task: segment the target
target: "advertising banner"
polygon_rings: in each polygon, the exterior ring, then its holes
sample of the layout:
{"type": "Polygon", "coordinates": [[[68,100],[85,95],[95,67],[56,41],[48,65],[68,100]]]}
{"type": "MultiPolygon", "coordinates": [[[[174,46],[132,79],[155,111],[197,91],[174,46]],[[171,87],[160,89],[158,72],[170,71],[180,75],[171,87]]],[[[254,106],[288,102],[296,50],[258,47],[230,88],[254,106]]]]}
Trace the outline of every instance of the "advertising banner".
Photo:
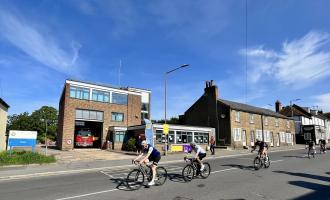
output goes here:
{"type": "Polygon", "coordinates": [[[145,131],[145,135],[147,144],[151,144],[149,145],[154,146],[154,138],[153,127],[151,121],[147,119],[144,119],[146,126],[145,131]]]}

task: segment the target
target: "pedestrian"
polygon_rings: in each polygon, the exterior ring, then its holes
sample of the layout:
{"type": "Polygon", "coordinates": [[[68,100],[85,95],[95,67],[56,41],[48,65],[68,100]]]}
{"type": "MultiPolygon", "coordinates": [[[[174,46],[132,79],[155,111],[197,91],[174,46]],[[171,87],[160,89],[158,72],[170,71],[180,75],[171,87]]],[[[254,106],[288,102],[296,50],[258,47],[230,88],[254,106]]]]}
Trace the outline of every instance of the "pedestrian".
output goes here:
{"type": "Polygon", "coordinates": [[[215,155],[215,141],[214,136],[211,136],[210,143],[210,147],[211,155],[215,155]]]}
{"type": "Polygon", "coordinates": [[[140,155],[141,153],[142,148],[141,144],[142,140],[141,135],[138,135],[137,142],[136,143],[137,155],[140,155]]]}

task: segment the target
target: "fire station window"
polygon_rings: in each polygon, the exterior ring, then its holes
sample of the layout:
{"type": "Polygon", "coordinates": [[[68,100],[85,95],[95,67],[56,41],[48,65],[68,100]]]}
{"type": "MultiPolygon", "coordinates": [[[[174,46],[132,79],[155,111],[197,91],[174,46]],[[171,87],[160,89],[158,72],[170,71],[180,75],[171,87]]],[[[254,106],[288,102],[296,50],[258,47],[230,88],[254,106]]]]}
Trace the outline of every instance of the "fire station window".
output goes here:
{"type": "Polygon", "coordinates": [[[88,100],[89,100],[89,96],[90,90],[86,88],[82,88],[76,87],[71,86],[70,89],[70,97],[73,98],[88,100]]]}
{"type": "Polygon", "coordinates": [[[105,102],[109,102],[110,98],[110,94],[109,92],[105,92],[96,90],[93,90],[92,95],[92,100],[94,101],[105,102]]]}
{"type": "Polygon", "coordinates": [[[115,141],[118,142],[123,142],[124,141],[125,133],[124,131],[118,131],[117,130],[116,135],[115,141]]]}
{"type": "Polygon", "coordinates": [[[124,94],[116,93],[113,92],[112,95],[112,103],[117,104],[127,105],[128,101],[128,95],[124,94]]]}
{"type": "Polygon", "coordinates": [[[112,119],[111,117],[112,121],[122,122],[124,119],[124,115],[125,114],[121,113],[112,112],[112,119]]]}

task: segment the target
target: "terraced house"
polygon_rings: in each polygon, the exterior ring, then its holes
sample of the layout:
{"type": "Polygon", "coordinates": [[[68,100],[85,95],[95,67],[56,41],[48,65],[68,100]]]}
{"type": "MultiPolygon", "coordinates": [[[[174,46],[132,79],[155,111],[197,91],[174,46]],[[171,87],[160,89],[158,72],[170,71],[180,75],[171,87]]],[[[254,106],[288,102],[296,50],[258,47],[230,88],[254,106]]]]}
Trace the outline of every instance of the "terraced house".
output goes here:
{"type": "Polygon", "coordinates": [[[229,146],[233,148],[241,148],[254,145],[256,139],[262,140],[273,146],[293,145],[295,141],[295,131],[294,122],[292,119],[271,110],[240,103],[226,100],[219,98],[217,86],[210,82],[206,82],[206,87],[203,94],[185,113],[182,120],[186,124],[200,126],[209,126],[215,128],[217,146],[229,146]]]}

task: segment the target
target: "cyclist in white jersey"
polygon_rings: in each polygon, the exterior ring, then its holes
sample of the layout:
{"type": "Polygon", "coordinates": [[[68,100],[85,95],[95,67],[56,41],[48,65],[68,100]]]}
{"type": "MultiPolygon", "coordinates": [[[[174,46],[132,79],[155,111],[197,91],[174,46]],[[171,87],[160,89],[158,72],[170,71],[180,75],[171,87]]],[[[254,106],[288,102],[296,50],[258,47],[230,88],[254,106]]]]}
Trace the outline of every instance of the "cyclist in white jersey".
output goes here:
{"type": "Polygon", "coordinates": [[[196,153],[194,158],[197,160],[201,167],[201,169],[199,170],[203,171],[204,169],[204,165],[202,161],[202,159],[206,157],[206,153],[205,150],[195,143],[193,142],[191,143],[190,144],[190,145],[195,152],[196,153]]]}

